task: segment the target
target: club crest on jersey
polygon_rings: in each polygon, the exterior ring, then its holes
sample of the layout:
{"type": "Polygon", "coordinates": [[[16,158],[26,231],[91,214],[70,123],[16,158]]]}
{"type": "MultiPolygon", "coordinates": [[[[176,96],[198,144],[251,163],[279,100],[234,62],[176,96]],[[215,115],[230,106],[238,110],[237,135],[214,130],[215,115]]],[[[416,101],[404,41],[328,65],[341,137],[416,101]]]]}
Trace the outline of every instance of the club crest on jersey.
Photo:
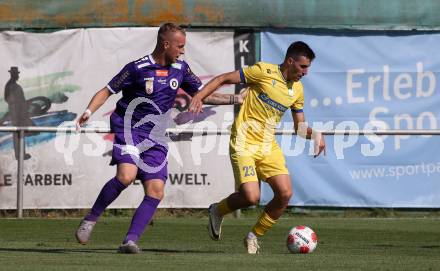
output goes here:
{"type": "Polygon", "coordinates": [[[154,78],[146,78],[145,85],[145,90],[147,94],[152,94],[154,90],[154,78]]]}
{"type": "Polygon", "coordinates": [[[168,75],[168,70],[156,70],[156,76],[163,77],[169,76],[168,75]]]}
{"type": "Polygon", "coordinates": [[[288,92],[289,96],[294,96],[294,92],[293,88],[289,88],[291,89],[288,89],[288,92]]]}
{"type": "Polygon", "coordinates": [[[276,80],[273,79],[272,82],[272,86],[274,87],[276,83],[276,80]]]}
{"type": "Polygon", "coordinates": [[[178,80],[176,78],[172,78],[169,83],[170,87],[174,90],[176,90],[178,88],[179,84],[178,80]]]}

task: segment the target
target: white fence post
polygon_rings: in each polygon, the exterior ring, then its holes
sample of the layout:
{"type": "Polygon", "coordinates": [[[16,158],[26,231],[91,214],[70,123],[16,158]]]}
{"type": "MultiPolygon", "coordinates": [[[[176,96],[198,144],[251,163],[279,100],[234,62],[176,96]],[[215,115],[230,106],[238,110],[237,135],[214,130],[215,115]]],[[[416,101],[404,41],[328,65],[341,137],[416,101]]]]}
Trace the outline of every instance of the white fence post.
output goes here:
{"type": "Polygon", "coordinates": [[[18,157],[17,178],[17,217],[22,219],[23,215],[23,174],[24,158],[25,152],[24,154],[25,144],[25,131],[19,128],[18,135],[19,152],[18,157]]]}

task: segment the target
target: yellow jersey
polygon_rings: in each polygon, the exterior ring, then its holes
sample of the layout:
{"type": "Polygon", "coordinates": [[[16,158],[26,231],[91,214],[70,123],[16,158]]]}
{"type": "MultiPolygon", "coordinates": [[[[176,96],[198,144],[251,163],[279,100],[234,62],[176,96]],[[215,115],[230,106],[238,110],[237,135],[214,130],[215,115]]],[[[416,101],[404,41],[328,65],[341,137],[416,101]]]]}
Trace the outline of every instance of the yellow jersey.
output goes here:
{"type": "Polygon", "coordinates": [[[248,93],[244,101],[231,129],[231,146],[235,147],[239,145],[246,148],[250,145],[258,145],[262,146],[266,143],[276,143],[274,136],[275,129],[284,113],[289,108],[295,112],[302,112],[304,103],[303,87],[301,82],[286,81],[281,73],[279,65],[262,62],[259,62],[254,65],[244,68],[240,70],[241,81],[249,85],[248,93]]]}

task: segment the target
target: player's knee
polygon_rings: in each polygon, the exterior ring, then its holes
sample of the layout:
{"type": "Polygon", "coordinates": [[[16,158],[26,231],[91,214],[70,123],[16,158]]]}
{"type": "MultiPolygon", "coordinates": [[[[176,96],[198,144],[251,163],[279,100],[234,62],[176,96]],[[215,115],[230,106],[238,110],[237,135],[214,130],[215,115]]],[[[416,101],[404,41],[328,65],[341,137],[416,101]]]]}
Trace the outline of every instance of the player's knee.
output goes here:
{"type": "Polygon", "coordinates": [[[162,185],[158,185],[159,183],[155,182],[157,183],[153,184],[155,183],[147,185],[144,182],[144,187],[145,195],[156,199],[161,200],[164,198],[164,186],[162,185]]]}
{"type": "Polygon", "coordinates": [[[131,184],[135,179],[136,176],[137,175],[126,172],[118,172],[116,178],[122,183],[127,186],[131,184]]]}
{"type": "Polygon", "coordinates": [[[281,201],[283,205],[287,205],[291,198],[293,194],[291,190],[287,190],[285,191],[281,191],[283,192],[279,193],[278,197],[280,201],[281,201]]]}
{"type": "Polygon", "coordinates": [[[148,191],[147,191],[146,195],[149,195],[147,196],[152,197],[156,199],[161,200],[164,198],[164,191],[162,190],[150,190],[148,191]]]}
{"type": "Polygon", "coordinates": [[[244,197],[248,204],[249,205],[257,205],[259,203],[260,195],[259,193],[245,193],[244,197]]]}

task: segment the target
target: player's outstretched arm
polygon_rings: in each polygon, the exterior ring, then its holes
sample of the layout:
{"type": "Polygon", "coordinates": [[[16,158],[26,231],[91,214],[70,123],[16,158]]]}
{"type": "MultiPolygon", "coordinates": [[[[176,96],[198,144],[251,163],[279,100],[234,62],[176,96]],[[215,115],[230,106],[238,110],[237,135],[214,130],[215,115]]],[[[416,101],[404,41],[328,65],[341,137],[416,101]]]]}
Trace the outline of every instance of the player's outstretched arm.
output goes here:
{"type": "Polygon", "coordinates": [[[239,71],[234,71],[232,72],[224,73],[215,77],[204,86],[201,91],[199,91],[192,99],[188,111],[196,113],[202,112],[203,100],[210,95],[220,87],[225,84],[235,84],[240,83],[240,76],[239,71]]]}
{"type": "Polygon", "coordinates": [[[307,139],[313,139],[314,141],[314,157],[320,156],[319,155],[323,152],[325,156],[326,154],[326,147],[324,135],[321,132],[314,130],[310,127],[309,128],[307,124],[305,121],[305,117],[303,112],[293,112],[292,115],[294,122],[295,131],[297,135],[307,139]]]}
{"type": "Polygon", "coordinates": [[[243,88],[240,92],[239,94],[229,94],[217,93],[215,92],[210,95],[203,100],[204,105],[205,104],[214,105],[226,105],[237,104],[241,105],[243,102],[248,92],[248,88],[243,88]]]}
{"type": "Polygon", "coordinates": [[[98,91],[92,98],[83,114],[80,116],[77,122],[77,128],[82,127],[88,120],[93,113],[101,107],[110,96],[112,94],[108,88],[104,86],[104,88],[98,91]]]}

